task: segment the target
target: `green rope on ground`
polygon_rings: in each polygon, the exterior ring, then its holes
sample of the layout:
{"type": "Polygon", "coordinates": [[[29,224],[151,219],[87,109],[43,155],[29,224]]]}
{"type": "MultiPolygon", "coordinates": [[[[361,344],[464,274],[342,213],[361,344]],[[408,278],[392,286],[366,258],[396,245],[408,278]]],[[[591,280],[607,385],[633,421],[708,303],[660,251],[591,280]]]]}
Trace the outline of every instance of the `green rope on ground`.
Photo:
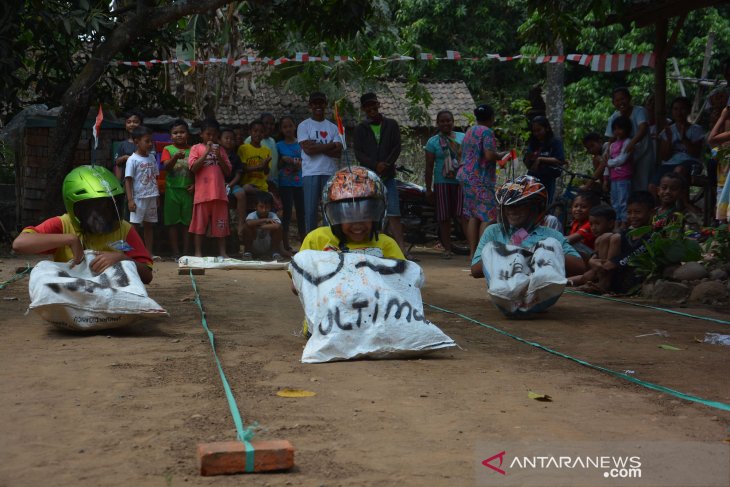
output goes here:
{"type": "Polygon", "coordinates": [[[21,279],[32,270],[31,266],[27,263],[26,265],[26,269],[21,272],[14,275],[14,276],[7,280],[0,283],[0,290],[4,289],[6,287],[10,284],[21,279]]]}
{"type": "Polygon", "coordinates": [[[683,393],[663,386],[640,380],[623,373],[599,366],[557,351],[544,346],[536,342],[526,340],[494,326],[483,323],[475,319],[457,312],[426,303],[423,303],[436,310],[454,315],[516,340],[555,355],[575,362],[581,365],[627,380],[631,382],[656,391],[666,393],[681,399],[699,403],[704,405],[726,411],[730,411],[730,405],[720,402],[707,400],[699,397],[683,393]]]}
{"type": "Polygon", "coordinates": [[[592,294],[574,290],[565,290],[566,293],[590,297],[598,298],[630,305],[652,309],[668,313],[691,318],[715,322],[721,324],[730,325],[730,321],[709,317],[689,314],[666,308],[657,307],[653,306],[619,299],[606,296],[592,294]]]}
{"type": "Polygon", "coordinates": [[[250,427],[244,427],[242,418],[238,407],[216,351],[215,340],[215,336],[208,326],[206,316],[198,290],[196,282],[191,269],[190,274],[193,289],[195,293],[195,302],[199,309],[201,314],[201,323],[207,334],[212,350],[213,354],[222,382],[230,411],[233,418],[237,433],[237,439],[244,444],[246,455],[246,463],[245,472],[254,472],[254,448],[250,441],[253,437],[255,424],[250,427]]]}

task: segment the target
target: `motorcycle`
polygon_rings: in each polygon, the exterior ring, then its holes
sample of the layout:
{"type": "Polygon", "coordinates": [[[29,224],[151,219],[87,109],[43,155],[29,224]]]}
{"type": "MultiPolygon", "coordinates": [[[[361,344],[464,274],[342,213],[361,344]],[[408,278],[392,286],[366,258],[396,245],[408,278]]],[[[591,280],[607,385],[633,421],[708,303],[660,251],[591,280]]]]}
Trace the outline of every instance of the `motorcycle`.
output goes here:
{"type": "MultiPolygon", "coordinates": [[[[422,245],[439,239],[439,224],[436,219],[436,208],[426,197],[426,191],[423,186],[396,178],[396,183],[399,199],[401,218],[404,234],[404,239],[409,245],[409,250],[416,244],[422,245]]],[[[469,250],[468,246],[457,244],[456,241],[465,240],[461,226],[455,219],[452,229],[452,251],[458,255],[469,255],[469,250]]],[[[411,170],[402,166],[396,166],[397,171],[407,174],[414,174],[411,170]]]]}

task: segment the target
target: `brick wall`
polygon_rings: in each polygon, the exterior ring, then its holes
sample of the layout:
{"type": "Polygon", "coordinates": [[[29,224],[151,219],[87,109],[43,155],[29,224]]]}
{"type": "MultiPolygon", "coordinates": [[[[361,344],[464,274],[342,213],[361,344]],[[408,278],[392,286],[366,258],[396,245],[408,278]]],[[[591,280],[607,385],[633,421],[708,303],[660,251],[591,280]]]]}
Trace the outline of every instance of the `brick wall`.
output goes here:
{"type": "MultiPolygon", "coordinates": [[[[20,157],[20,173],[16,179],[16,184],[20,184],[20,225],[25,226],[39,223],[42,218],[41,210],[46,198],[45,190],[47,170],[51,162],[53,155],[50,145],[55,131],[54,127],[27,127],[25,131],[20,157]]],[[[125,139],[127,133],[122,129],[118,128],[108,129],[100,129],[99,146],[95,153],[95,163],[108,168],[112,168],[112,142],[125,139]]],[[[77,148],[75,158],[75,165],[91,164],[91,146],[93,139],[91,127],[83,130],[77,148]]]]}

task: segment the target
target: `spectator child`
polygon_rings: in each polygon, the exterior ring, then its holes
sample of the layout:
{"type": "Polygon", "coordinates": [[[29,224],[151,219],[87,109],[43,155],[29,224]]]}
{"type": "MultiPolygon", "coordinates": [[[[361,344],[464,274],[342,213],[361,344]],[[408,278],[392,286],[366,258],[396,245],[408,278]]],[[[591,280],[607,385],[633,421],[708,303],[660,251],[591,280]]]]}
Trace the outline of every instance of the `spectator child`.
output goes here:
{"type": "Polygon", "coordinates": [[[698,216],[701,212],[699,208],[684,203],[684,196],[686,192],[686,182],[678,172],[668,172],[662,176],[657,191],[659,205],[652,220],[652,224],[655,228],[660,228],[676,220],[679,214],[684,215],[684,223],[698,230],[701,225],[698,216]]]}
{"type": "Polygon", "coordinates": [[[135,152],[136,148],[133,140],[132,139],[132,132],[143,123],[143,117],[141,113],[134,111],[125,114],[125,129],[129,135],[129,138],[121,143],[118,147],[116,152],[114,155],[114,174],[121,182],[125,177],[125,165],[128,158],[135,152]]]}
{"type": "Polygon", "coordinates": [[[592,167],[593,165],[592,179],[581,186],[582,190],[591,190],[599,192],[608,192],[610,187],[608,175],[609,175],[608,169],[604,155],[608,149],[608,144],[603,143],[599,134],[592,132],[585,135],[583,139],[583,145],[587,152],[591,157],[592,167]]]}
{"type": "Polygon", "coordinates": [[[247,197],[242,185],[243,171],[243,164],[237,153],[236,135],[234,131],[230,129],[223,129],[221,132],[220,141],[221,145],[225,150],[232,167],[231,173],[225,177],[226,189],[229,203],[235,206],[236,214],[236,227],[240,236],[243,227],[245,218],[247,214],[247,197]]]}
{"type": "Polygon", "coordinates": [[[381,233],[386,213],[386,197],[383,183],[375,173],[361,166],[356,166],[337,171],[325,185],[322,195],[322,203],[329,226],[316,228],[305,237],[300,250],[316,250],[363,253],[379,257],[405,260],[404,254],[394,239],[381,233]]]}
{"type": "MultiPolygon", "coordinates": [[[[550,257],[564,258],[564,270],[569,276],[584,272],[585,267],[582,258],[561,233],[541,225],[547,208],[547,191],[542,183],[532,176],[521,176],[512,181],[508,181],[497,190],[496,198],[499,205],[500,223],[486,227],[472,260],[471,273],[474,278],[486,277],[488,292],[493,300],[498,298],[501,303],[506,299],[512,303],[526,303],[525,309],[508,310],[498,305],[499,309],[509,316],[527,314],[545,309],[557,301],[559,294],[547,301],[532,302],[528,294],[538,295],[542,288],[534,289],[532,281],[532,277],[544,272],[543,267],[551,267],[556,270],[555,265],[550,264],[550,259],[541,260],[542,266],[535,266],[534,270],[527,262],[521,263],[516,260],[522,258],[522,252],[513,252],[508,246],[525,249],[529,258],[543,245],[550,247],[550,257]],[[489,275],[488,265],[511,257],[515,259],[508,269],[501,269],[499,275],[489,275]],[[525,277],[522,286],[511,288],[510,281],[519,274],[525,277]],[[487,258],[483,261],[483,250],[487,258]]],[[[561,294],[566,281],[564,273],[562,284],[553,282],[553,289],[559,285],[561,294]]]]}
{"type": "Polygon", "coordinates": [[[252,260],[254,255],[258,255],[272,253],[272,259],[278,261],[283,259],[280,251],[282,244],[282,224],[277,214],[272,211],[274,201],[273,197],[270,193],[261,191],[256,194],[257,201],[256,210],[252,212],[247,216],[243,232],[243,242],[244,246],[243,257],[244,260],[252,260]]]}
{"type": "MultiPolygon", "coordinates": [[[[601,204],[590,209],[588,221],[589,220],[591,232],[595,238],[594,243],[595,252],[590,256],[592,260],[596,258],[605,259],[607,256],[611,237],[615,225],[616,215],[615,210],[610,206],[601,204]]],[[[589,267],[583,275],[571,276],[568,280],[569,286],[578,286],[587,284],[592,282],[596,279],[597,271],[590,267],[591,259],[588,260],[589,267]]]]}
{"type": "Polygon", "coordinates": [[[201,143],[194,145],[190,151],[189,163],[190,169],[195,177],[195,187],[193,213],[189,231],[195,235],[195,255],[201,258],[203,238],[209,226],[211,234],[218,242],[218,254],[223,257],[227,257],[225,237],[229,236],[228,209],[228,204],[225,186],[225,177],[229,175],[232,168],[225,150],[221,150],[218,140],[221,127],[215,119],[206,119],[201,125],[201,143]]]}
{"type": "Polygon", "coordinates": [[[337,162],[342,152],[342,142],[336,125],[325,119],[325,111],[327,104],[326,94],[319,92],[312,92],[309,98],[309,106],[312,116],[300,123],[297,129],[297,139],[302,149],[302,176],[305,207],[305,228],[308,233],[317,227],[317,213],[323,188],[328,179],[335,173],[337,162]]]}
{"type": "Polygon", "coordinates": [[[567,236],[567,240],[581,255],[586,262],[594,250],[595,235],[592,232],[589,217],[591,209],[600,203],[600,199],[597,193],[591,192],[579,192],[573,201],[571,212],[573,219],[570,229],[567,236]]]}
{"type": "Polygon", "coordinates": [[[246,192],[255,193],[258,191],[268,192],[268,184],[266,175],[269,173],[272,156],[270,149],[262,144],[264,129],[264,123],[260,120],[255,120],[250,125],[250,143],[246,143],[237,150],[243,166],[243,171],[242,184],[246,192]]]}
{"type": "MultiPolygon", "coordinates": [[[[650,148],[649,125],[649,117],[647,111],[644,107],[632,105],[630,90],[626,87],[618,87],[612,91],[612,102],[616,110],[609,119],[605,134],[612,142],[617,138],[612,130],[614,120],[620,116],[627,117],[631,122],[630,138],[624,151],[631,155],[634,167],[631,187],[635,190],[647,190],[650,175],[654,165],[650,148]]],[[[621,219],[621,214],[616,216],[621,219]]]]}
{"type": "Polygon", "coordinates": [[[176,258],[180,256],[179,233],[182,233],[183,241],[183,255],[188,255],[190,251],[190,234],[188,230],[192,216],[194,184],[194,180],[189,168],[188,160],[190,152],[188,124],[184,120],[178,119],[172,122],[171,131],[172,144],[164,147],[162,152],[161,159],[167,173],[164,200],[164,223],[168,228],[172,253],[176,258]]]}
{"type": "Polygon", "coordinates": [[[72,170],[64,179],[62,193],[66,213],[46,220],[39,225],[26,227],[13,242],[13,250],[19,254],[53,254],[55,263],[72,261],[72,266],[81,263],[84,258],[84,250],[95,250],[97,254],[90,266],[93,272],[99,273],[123,260],[134,260],[142,283],[149,284],[152,279],[152,259],[135,229],[130,223],[121,219],[120,215],[124,192],[118,178],[110,171],[100,166],[81,166],[72,170]]]}
{"type": "Polygon", "coordinates": [[[159,195],[157,180],[159,170],[155,156],[151,152],[153,145],[152,132],[148,127],[139,126],[131,133],[136,148],[134,153],[126,160],[125,169],[125,185],[128,208],[130,212],[130,222],[134,224],[142,224],[143,228],[145,245],[148,252],[152,254],[154,231],[154,225],[158,220],[157,210],[159,195]]]}
{"type": "Polygon", "coordinates": [[[646,252],[646,243],[651,237],[650,232],[638,237],[631,236],[630,232],[635,229],[650,225],[654,210],[654,197],[647,191],[634,191],[628,199],[627,221],[630,226],[619,233],[607,234],[607,246],[602,239],[596,243],[598,253],[590,259],[589,264],[590,268],[596,271],[595,277],[598,283],[598,289],[603,292],[609,292],[625,294],[637,285],[640,281],[635,273],[634,268],[630,266],[631,258],[646,252]]]}
{"type": "Polygon", "coordinates": [[[547,118],[543,116],[536,116],[530,123],[531,135],[529,139],[524,161],[529,170],[528,175],[538,178],[545,187],[548,195],[548,205],[552,203],[555,190],[555,181],[561,174],[561,167],[566,164],[563,144],[554,134],[547,118]]]}
{"type": "Polygon", "coordinates": [[[302,185],[302,168],[301,149],[296,137],[297,126],[292,116],[285,116],[280,119],[281,131],[284,139],[277,143],[277,150],[280,155],[278,180],[279,192],[282,201],[283,217],[282,223],[283,227],[283,249],[288,252],[292,251],[288,241],[290,223],[292,218],[292,205],[296,209],[297,223],[299,241],[303,240],[305,235],[304,214],[304,199],[302,185]]]}
{"type": "Polygon", "coordinates": [[[611,203],[617,214],[617,224],[622,227],[626,227],[627,217],[627,200],[631,190],[632,180],[632,160],[631,155],[627,150],[631,140],[631,132],[632,128],[630,119],[623,116],[618,116],[613,121],[611,127],[615,140],[609,145],[609,157],[607,164],[609,171],[611,198],[611,203]]]}
{"type": "MultiPolygon", "coordinates": [[[[276,119],[272,113],[264,112],[258,118],[263,124],[260,144],[270,150],[271,158],[269,165],[270,170],[267,174],[269,185],[269,191],[275,190],[278,177],[278,172],[279,156],[276,141],[274,137],[276,130],[276,119]]],[[[249,126],[250,135],[246,139],[244,144],[251,143],[252,138],[251,127],[249,126]]]]}

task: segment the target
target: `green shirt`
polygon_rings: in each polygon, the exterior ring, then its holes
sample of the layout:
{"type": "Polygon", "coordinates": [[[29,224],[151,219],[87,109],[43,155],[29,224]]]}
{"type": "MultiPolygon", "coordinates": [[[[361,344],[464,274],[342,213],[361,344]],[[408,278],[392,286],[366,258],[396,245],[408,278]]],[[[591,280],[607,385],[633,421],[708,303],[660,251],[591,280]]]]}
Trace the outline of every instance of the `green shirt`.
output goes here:
{"type": "Polygon", "coordinates": [[[169,145],[164,148],[161,160],[163,164],[174,156],[179,151],[184,151],[185,157],[177,160],[174,167],[172,169],[167,171],[166,180],[166,188],[182,188],[187,189],[190,185],[194,184],[194,179],[192,174],[189,169],[188,159],[189,157],[190,149],[179,149],[173,145],[169,145]]]}
{"type": "Polygon", "coordinates": [[[381,130],[381,125],[379,124],[370,124],[371,130],[373,131],[376,141],[376,143],[380,144],[381,130]]]}

